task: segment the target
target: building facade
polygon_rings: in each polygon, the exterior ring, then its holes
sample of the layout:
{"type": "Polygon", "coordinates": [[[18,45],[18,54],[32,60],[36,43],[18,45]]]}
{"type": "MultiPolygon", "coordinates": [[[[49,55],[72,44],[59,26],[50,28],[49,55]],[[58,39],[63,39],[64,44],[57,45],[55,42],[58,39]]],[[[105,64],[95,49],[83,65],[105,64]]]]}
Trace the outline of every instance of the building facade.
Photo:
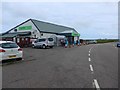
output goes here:
{"type": "Polygon", "coordinates": [[[33,19],[30,19],[18,25],[6,32],[7,33],[2,34],[2,39],[5,40],[10,40],[14,41],[19,45],[22,47],[24,47],[26,45],[30,45],[32,42],[33,41],[38,38],[42,38],[46,37],[47,38],[53,36],[51,37],[58,35],[64,36],[73,41],[77,41],[75,40],[79,39],[80,34],[73,28],[68,27],[54,24],[50,23],[37,20],[33,19]]]}

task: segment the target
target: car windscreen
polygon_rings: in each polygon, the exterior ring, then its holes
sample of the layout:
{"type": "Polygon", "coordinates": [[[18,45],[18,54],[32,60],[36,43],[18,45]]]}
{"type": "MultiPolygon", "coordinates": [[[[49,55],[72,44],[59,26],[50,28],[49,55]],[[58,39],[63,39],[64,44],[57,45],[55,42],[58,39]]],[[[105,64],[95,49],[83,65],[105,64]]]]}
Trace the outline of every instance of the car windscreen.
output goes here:
{"type": "Polygon", "coordinates": [[[53,38],[48,38],[49,41],[53,41],[53,38]]]}
{"type": "Polygon", "coordinates": [[[43,42],[47,39],[39,39],[39,42],[43,42]]]}
{"type": "Polygon", "coordinates": [[[1,45],[0,43],[0,47],[5,48],[18,48],[18,45],[15,43],[2,43],[1,45]]]}

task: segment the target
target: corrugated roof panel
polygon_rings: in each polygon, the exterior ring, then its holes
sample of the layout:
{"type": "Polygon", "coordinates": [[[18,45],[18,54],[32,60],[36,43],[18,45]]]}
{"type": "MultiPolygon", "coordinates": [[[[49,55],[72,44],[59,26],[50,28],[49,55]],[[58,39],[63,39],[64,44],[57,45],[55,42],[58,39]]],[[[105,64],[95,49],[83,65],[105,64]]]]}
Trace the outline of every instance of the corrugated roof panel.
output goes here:
{"type": "Polygon", "coordinates": [[[75,30],[74,28],[71,28],[59,25],[49,23],[36,20],[32,19],[31,20],[35,23],[33,24],[37,24],[36,25],[39,29],[40,31],[51,32],[55,33],[59,33],[70,30],[76,31],[75,30]]]}

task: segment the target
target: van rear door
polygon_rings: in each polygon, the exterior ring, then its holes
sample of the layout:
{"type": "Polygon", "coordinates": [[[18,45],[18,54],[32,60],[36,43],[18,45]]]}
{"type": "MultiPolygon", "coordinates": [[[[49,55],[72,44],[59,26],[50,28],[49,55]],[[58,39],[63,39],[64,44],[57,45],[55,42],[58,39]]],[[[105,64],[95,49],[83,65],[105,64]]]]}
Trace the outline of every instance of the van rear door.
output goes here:
{"type": "Polygon", "coordinates": [[[48,38],[48,44],[52,46],[54,45],[54,41],[53,38],[48,38]]]}

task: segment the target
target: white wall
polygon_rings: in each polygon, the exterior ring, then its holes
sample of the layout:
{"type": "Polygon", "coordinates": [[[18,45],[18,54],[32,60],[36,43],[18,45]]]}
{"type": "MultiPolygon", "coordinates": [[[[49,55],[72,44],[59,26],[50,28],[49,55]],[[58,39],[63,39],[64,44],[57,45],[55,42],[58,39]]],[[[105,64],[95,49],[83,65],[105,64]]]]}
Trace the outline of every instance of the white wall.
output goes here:
{"type": "MultiPolygon", "coordinates": [[[[26,32],[30,31],[32,33],[31,37],[35,37],[33,36],[37,35],[35,36],[39,38],[40,37],[40,33],[33,23],[32,22],[31,20],[23,24],[18,27],[16,27],[18,33],[19,32],[26,32]],[[32,29],[30,30],[19,30],[18,28],[23,26],[32,26],[32,29]]],[[[11,31],[9,32],[15,32],[14,29],[11,31]]]]}
{"type": "Polygon", "coordinates": [[[41,38],[45,37],[48,38],[52,36],[53,35],[57,35],[55,34],[45,33],[44,32],[42,37],[41,35],[41,38]]]}

